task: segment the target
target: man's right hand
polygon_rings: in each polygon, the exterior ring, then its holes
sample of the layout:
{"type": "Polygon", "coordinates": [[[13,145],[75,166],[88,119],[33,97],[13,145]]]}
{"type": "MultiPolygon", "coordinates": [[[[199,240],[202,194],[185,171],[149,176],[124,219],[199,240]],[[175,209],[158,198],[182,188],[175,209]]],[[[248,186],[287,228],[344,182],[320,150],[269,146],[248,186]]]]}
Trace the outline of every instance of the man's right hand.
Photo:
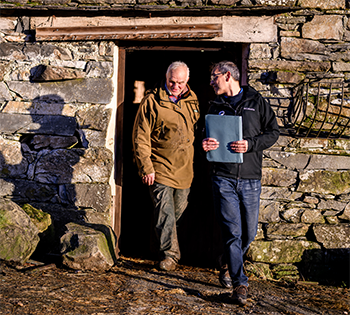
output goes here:
{"type": "Polygon", "coordinates": [[[143,183],[148,185],[149,186],[153,185],[154,183],[155,177],[155,173],[151,173],[151,174],[146,175],[142,177],[142,181],[143,183]]]}
{"type": "Polygon", "coordinates": [[[216,139],[212,138],[207,138],[202,141],[202,147],[205,152],[212,151],[210,150],[215,150],[219,147],[219,143],[216,139]]]}

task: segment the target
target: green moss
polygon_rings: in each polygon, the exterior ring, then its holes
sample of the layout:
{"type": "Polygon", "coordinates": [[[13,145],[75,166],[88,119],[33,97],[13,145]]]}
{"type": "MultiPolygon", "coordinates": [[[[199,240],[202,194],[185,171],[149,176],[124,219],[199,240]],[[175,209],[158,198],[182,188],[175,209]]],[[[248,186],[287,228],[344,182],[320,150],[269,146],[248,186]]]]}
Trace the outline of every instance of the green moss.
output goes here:
{"type": "Polygon", "coordinates": [[[82,255],[86,253],[88,249],[88,246],[86,245],[82,245],[77,247],[71,251],[66,254],[69,256],[77,256],[82,255]]]}
{"type": "Polygon", "coordinates": [[[30,218],[33,223],[35,224],[39,231],[41,233],[48,229],[48,228],[52,223],[50,214],[47,213],[39,209],[34,208],[34,207],[29,204],[23,204],[22,208],[30,218]]]}
{"type": "Polygon", "coordinates": [[[0,210],[0,228],[1,228],[8,225],[9,223],[9,222],[5,214],[6,214],[7,211],[3,210],[0,210]]]}
{"type": "Polygon", "coordinates": [[[22,207],[23,210],[27,213],[30,218],[40,222],[47,218],[48,214],[42,211],[35,208],[29,204],[24,204],[22,207]]]}

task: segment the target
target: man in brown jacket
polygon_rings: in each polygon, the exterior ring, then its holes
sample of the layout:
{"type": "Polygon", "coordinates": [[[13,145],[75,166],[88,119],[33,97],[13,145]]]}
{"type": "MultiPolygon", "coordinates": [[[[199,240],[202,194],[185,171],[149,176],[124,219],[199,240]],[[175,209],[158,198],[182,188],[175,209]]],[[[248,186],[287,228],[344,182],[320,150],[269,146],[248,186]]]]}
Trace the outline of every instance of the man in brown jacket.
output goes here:
{"type": "Polygon", "coordinates": [[[155,207],[155,226],[160,245],[160,252],[161,256],[160,268],[169,271],[174,270],[180,258],[180,251],[177,236],[176,224],[187,206],[189,192],[193,177],[194,133],[195,125],[199,117],[199,109],[197,96],[190,88],[187,83],[189,79],[189,69],[185,63],[178,61],[172,63],[167,69],[165,82],[161,82],[156,88],[147,92],[141,103],[136,116],[133,131],[133,144],[136,161],[142,182],[150,187],[150,193],[155,207]]]}

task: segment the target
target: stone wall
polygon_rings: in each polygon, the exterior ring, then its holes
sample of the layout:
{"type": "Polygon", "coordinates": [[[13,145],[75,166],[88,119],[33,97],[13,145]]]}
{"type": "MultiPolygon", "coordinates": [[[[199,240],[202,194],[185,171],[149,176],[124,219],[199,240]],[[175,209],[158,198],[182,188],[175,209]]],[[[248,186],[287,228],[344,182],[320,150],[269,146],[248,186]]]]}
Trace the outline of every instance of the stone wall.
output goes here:
{"type": "MultiPolygon", "coordinates": [[[[277,43],[263,43],[251,44],[248,61],[248,82],[263,94],[270,102],[277,114],[283,135],[275,146],[265,152],[259,234],[249,250],[248,256],[265,272],[276,278],[285,277],[292,277],[299,272],[305,279],[349,281],[350,215],[350,167],[349,90],[348,85],[350,65],[348,55],[350,51],[349,25],[348,18],[344,11],[301,10],[276,16],[275,20],[278,27],[279,38],[277,43]],[[296,87],[305,82],[316,82],[304,95],[306,110],[316,132],[309,133],[316,135],[321,119],[315,113],[316,102],[319,106],[319,113],[325,113],[328,104],[328,117],[322,127],[329,131],[330,139],[317,137],[305,138],[305,132],[295,135],[298,122],[289,129],[291,111],[296,103],[296,87]],[[343,98],[340,86],[333,86],[333,95],[329,96],[331,82],[342,82],[345,88],[343,98]],[[338,116],[343,123],[330,131],[338,116]],[[336,130],[345,130],[340,140],[336,130]],[[326,107],[322,106],[322,102],[326,102],[326,107]],[[342,110],[338,105],[343,104],[342,110]]],[[[326,4],[318,6],[320,10],[326,4]]],[[[327,1],[328,5],[336,3],[327,1]]]]}
{"type": "Polygon", "coordinates": [[[106,148],[106,134],[111,115],[111,109],[107,108],[113,96],[113,43],[65,43],[47,44],[2,42],[0,48],[0,197],[10,198],[19,204],[29,203],[51,214],[56,225],[60,229],[69,221],[103,224],[110,224],[111,189],[109,183],[113,162],[112,152],[106,148]]]}
{"type": "Polygon", "coordinates": [[[277,278],[292,279],[301,275],[307,280],[339,282],[348,282],[348,274],[350,239],[350,157],[349,153],[350,145],[350,140],[301,139],[285,136],[281,136],[277,143],[270,149],[265,151],[259,224],[259,232],[248,253],[248,257],[254,264],[255,268],[260,268],[265,276],[277,278]]]}

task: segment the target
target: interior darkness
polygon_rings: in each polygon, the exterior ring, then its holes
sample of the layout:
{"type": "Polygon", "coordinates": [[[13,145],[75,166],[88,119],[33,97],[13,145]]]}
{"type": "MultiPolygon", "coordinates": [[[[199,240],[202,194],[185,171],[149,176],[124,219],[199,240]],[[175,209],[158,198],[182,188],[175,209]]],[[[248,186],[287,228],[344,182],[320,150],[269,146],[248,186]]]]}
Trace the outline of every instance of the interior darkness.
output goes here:
{"type": "Polygon", "coordinates": [[[147,187],[141,183],[133,157],[131,137],[134,120],[139,104],[134,104],[134,80],[145,81],[146,90],[151,88],[160,80],[164,78],[168,65],[174,61],[183,61],[190,67],[190,77],[189,84],[191,88],[197,95],[200,103],[201,117],[198,125],[195,145],[194,178],[189,199],[189,204],[178,225],[178,236],[182,255],[181,264],[191,265],[203,267],[214,267],[221,251],[220,232],[213,212],[209,172],[210,168],[201,147],[202,133],[204,116],[208,108],[208,101],[214,98],[215,94],[209,84],[211,65],[222,60],[230,60],[236,62],[240,68],[241,54],[241,45],[225,46],[221,43],[211,44],[211,49],[190,49],[183,43],[175,48],[173,44],[166,47],[160,46],[154,50],[127,49],[126,62],[124,117],[124,148],[122,212],[120,246],[120,255],[154,260],[158,260],[157,242],[155,237],[153,219],[153,207],[147,187]]]}

